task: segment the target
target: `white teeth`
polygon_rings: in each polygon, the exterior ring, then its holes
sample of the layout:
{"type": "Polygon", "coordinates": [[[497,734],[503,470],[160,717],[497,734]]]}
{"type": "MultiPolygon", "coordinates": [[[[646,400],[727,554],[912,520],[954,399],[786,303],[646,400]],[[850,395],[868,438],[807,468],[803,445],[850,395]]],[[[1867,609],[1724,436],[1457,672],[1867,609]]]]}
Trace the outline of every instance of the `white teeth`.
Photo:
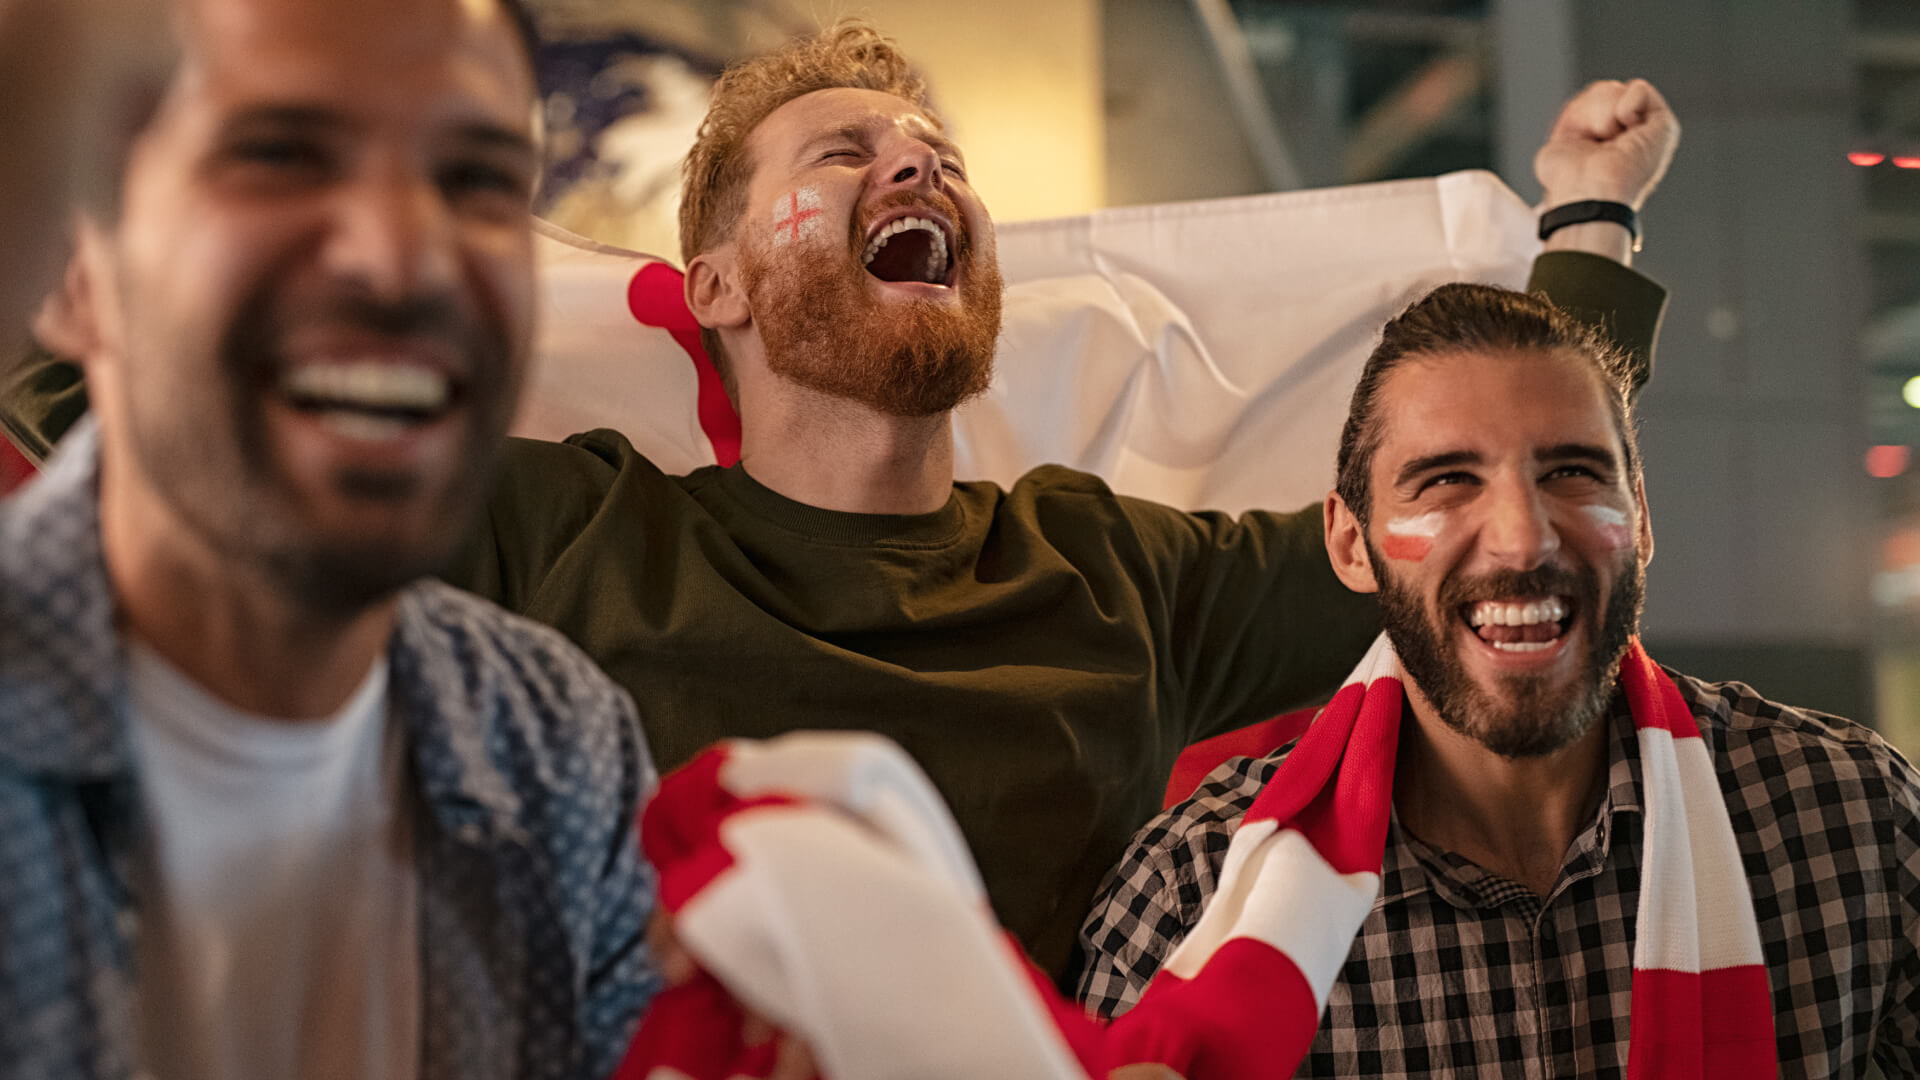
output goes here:
{"type": "Polygon", "coordinates": [[[1484,625],[1519,626],[1558,622],[1566,617],[1567,611],[1565,603],[1560,597],[1551,597],[1544,601],[1521,604],[1504,604],[1492,601],[1483,601],[1471,608],[1468,615],[1469,624],[1475,628],[1484,625]]]}
{"type": "Polygon", "coordinates": [[[430,412],[445,406],[451,393],[448,377],[437,371],[421,366],[378,361],[347,361],[303,364],[288,370],[280,379],[280,389],[285,394],[326,405],[337,405],[348,408],[403,410],[430,412]]]}
{"type": "Polygon", "coordinates": [[[863,265],[870,265],[878,253],[893,236],[911,229],[920,229],[928,232],[931,238],[928,257],[923,280],[936,283],[945,280],[948,260],[948,245],[945,233],[937,223],[929,219],[914,217],[904,217],[890,222],[879,230],[868,244],[863,257],[863,265]]]}
{"type": "Polygon", "coordinates": [[[1543,651],[1552,647],[1557,643],[1553,641],[1546,641],[1542,642],[1494,642],[1490,643],[1496,650],[1512,652],[1528,652],[1543,651]]]}
{"type": "Polygon", "coordinates": [[[372,415],[365,413],[342,410],[327,410],[318,414],[320,421],[345,437],[370,442],[386,442],[404,435],[412,425],[407,421],[396,418],[372,415]]]}

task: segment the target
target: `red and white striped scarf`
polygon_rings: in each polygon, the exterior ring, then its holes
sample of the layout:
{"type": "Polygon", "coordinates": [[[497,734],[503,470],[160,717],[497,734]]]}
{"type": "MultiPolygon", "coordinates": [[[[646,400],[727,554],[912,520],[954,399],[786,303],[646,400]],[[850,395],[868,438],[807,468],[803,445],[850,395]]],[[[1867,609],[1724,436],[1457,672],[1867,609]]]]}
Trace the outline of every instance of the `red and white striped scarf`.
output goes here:
{"type": "MultiPolygon", "coordinates": [[[[1291,1076],[1310,1046],[1329,993],[1379,889],[1403,699],[1401,665],[1384,634],[1263,789],[1231,840],[1215,897],[1128,1014],[1103,1027],[1060,998],[993,921],[978,876],[944,805],[905,755],[873,735],[796,735],[762,744],[727,743],[669,778],[645,814],[643,842],[661,874],[661,898],[684,945],[711,974],[657,997],[616,1080],[723,1080],[767,1075],[772,1049],[743,1047],[737,1000],[811,1045],[825,1075],[841,1080],[899,1076],[1101,1078],[1121,1064],[1164,1064],[1189,1080],[1261,1080],[1291,1076]]],[[[1685,700],[1635,642],[1619,673],[1636,724],[1644,779],[1645,835],[1632,988],[1629,1075],[1636,1080],[1678,1080],[1775,1075],[1772,1008],[1749,889],[1713,766],[1685,700]]]]}

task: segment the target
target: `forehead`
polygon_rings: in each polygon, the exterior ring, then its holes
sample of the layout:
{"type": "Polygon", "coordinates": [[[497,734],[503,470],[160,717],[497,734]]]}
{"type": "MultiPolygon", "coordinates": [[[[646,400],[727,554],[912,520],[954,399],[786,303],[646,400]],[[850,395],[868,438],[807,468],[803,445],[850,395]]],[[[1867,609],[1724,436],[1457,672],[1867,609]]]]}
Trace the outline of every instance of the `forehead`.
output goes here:
{"type": "Polygon", "coordinates": [[[890,129],[941,145],[953,145],[919,107],[896,95],[874,90],[841,87],[810,92],[781,105],[760,122],[749,137],[748,146],[756,161],[765,162],[799,151],[809,140],[842,131],[877,135],[890,129]]]}
{"type": "Polygon", "coordinates": [[[182,64],[173,91],[190,99],[223,103],[268,101],[397,112],[426,110],[455,97],[521,126],[528,123],[533,92],[531,67],[509,16],[496,0],[309,0],[182,0],[181,11],[182,64]]]}
{"type": "Polygon", "coordinates": [[[1381,437],[1375,468],[1391,470],[1410,458],[1469,449],[1490,457],[1573,442],[1610,446],[1623,453],[1603,377],[1582,356],[1560,351],[1462,352],[1409,358],[1391,372],[1381,387],[1378,409],[1381,437]]]}

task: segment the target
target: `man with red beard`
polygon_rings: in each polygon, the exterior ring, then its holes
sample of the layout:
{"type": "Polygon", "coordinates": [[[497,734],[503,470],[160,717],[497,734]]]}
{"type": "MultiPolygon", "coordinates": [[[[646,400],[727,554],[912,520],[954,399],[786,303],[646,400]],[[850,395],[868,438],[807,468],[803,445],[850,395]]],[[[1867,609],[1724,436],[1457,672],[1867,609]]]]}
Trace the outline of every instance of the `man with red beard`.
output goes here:
{"type": "Polygon", "coordinates": [[[1221,907],[1288,912],[1296,924],[1347,903],[1352,911],[1323,971],[1322,1020],[1297,1076],[1549,1075],[1607,1077],[1669,1075],[1860,1077],[1876,1062],[1889,1077],[1920,1071],[1920,794],[1910,765],[1872,731],[1842,719],[1770,703],[1740,683],[1707,683],[1655,667],[1634,641],[1652,545],[1624,357],[1540,299],[1483,286],[1445,285],[1390,322],[1356,389],[1323,519],[1332,569],[1354,591],[1379,594],[1385,637],[1305,737],[1265,759],[1237,758],[1214,771],[1190,799],[1150,821],[1109,879],[1083,930],[1083,997],[1102,1016],[1128,1011],[1161,967],[1178,974],[1176,948],[1221,907]],[[1264,789],[1296,795],[1311,762],[1346,748],[1314,808],[1351,831],[1369,817],[1382,828],[1364,853],[1349,830],[1344,879],[1376,881],[1347,900],[1298,871],[1344,857],[1308,811],[1267,818],[1264,789]],[[1260,890],[1222,883],[1269,819],[1316,851],[1260,890]],[[1675,1050],[1685,1051],[1693,1071],[1662,1071],[1675,1050]]]}
{"type": "MultiPolygon", "coordinates": [[[[689,301],[743,421],[740,464],[669,477],[609,430],[554,444],[510,440],[486,524],[447,579],[565,631],[636,697],[654,754],[670,769],[715,740],[805,729],[874,729],[904,745],[948,799],[976,855],[998,914],[1053,975],[1070,973],[1075,930],[1098,881],[1135,827],[1157,809],[1174,758],[1192,741],[1322,699],[1378,629],[1373,601],[1348,592],[1327,569],[1317,513],[1190,514],[1113,494],[1099,478],[1056,467],[1038,468],[1011,488],[954,480],[950,411],[988,386],[1002,298],[991,220],[905,57],[870,27],[851,22],[740,65],[723,75],[686,169],[680,225],[689,301]]],[[[1594,85],[1568,105],[1537,161],[1552,202],[1638,207],[1662,175],[1679,135],[1671,113],[1646,83],[1594,85]]],[[[1614,220],[1577,220],[1553,233],[1534,284],[1607,325],[1645,364],[1665,292],[1624,267],[1631,233],[1614,220]]]]}

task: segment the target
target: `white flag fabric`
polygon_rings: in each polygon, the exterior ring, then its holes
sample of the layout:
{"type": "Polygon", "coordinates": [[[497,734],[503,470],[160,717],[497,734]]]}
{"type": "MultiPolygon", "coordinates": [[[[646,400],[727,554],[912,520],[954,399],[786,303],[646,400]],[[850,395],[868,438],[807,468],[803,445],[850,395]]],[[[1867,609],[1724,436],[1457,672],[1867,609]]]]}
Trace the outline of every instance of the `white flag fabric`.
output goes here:
{"type": "MultiPolygon", "coordinates": [[[[998,226],[998,251],[1009,289],[992,389],[956,413],[956,472],[961,479],[992,479],[1005,486],[1036,464],[1060,463],[1098,474],[1118,491],[1189,509],[1291,508],[1318,500],[1332,483],[1334,447],[1359,368],[1386,320],[1430,287],[1455,279],[1520,286],[1539,247],[1531,210],[1492,174],[1474,170],[1434,178],[1211,201],[1108,210],[1077,217],[998,226]]],[[[610,249],[543,225],[538,240],[543,292],[538,357],[516,434],[553,439],[596,427],[614,427],[669,473],[734,460],[724,398],[689,346],[698,339],[677,297],[678,273],[658,259],[610,249]]]]}

